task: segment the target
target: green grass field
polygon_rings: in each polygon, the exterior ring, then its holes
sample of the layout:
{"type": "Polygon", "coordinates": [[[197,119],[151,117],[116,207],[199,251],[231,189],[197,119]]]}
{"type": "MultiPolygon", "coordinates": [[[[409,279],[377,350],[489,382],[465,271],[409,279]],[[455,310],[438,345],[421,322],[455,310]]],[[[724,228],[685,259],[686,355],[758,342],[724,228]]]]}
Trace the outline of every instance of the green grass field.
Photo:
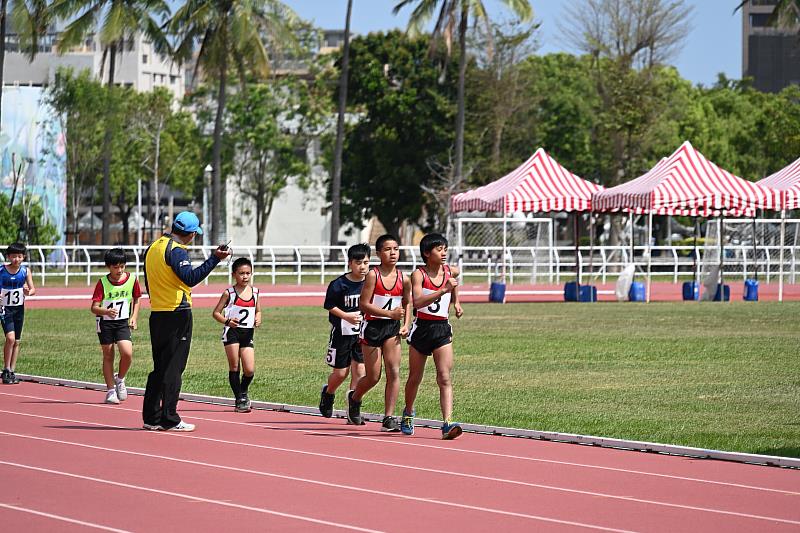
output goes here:
{"type": "MultiPolygon", "coordinates": [[[[456,416],[460,421],[632,439],[800,458],[800,320],[800,303],[678,303],[646,305],[602,303],[593,305],[547,304],[466,304],[464,318],[454,322],[456,359],[454,375],[456,416]]],[[[328,334],[326,316],[320,308],[265,308],[265,325],[256,334],[257,375],[250,394],[255,399],[315,406],[328,369],[323,360],[328,334]]],[[[101,382],[100,352],[89,310],[27,310],[26,314],[25,340],[17,370],[24,373],[101,382]]],[[[210,309],[195,310],[194,338],[183,391],[228,396],[226,360],[219,340],[220,328],[210,317],[210,309]]],[[[128,384],[142,387],[151,366],[146,310],[141,317],[142,328],[135,334],[135,357],[128,384]]],[[[419,417],[440,418],[434,372],[431,361],[417,404],[419,417]]],[[[365,412],[382,412],[382,383],[365,398],[365,412]]],[[[338,394],[336,404],[343,407],[344,394],[338,394]]]]}

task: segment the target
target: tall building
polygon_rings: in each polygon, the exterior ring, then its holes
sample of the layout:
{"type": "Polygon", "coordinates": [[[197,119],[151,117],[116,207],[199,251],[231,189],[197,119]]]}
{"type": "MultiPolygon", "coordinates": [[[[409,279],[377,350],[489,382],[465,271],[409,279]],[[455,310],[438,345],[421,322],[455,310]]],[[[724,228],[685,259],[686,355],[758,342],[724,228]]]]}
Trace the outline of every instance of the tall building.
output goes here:
{"type": "Polygon", "coordinates": [[[754,78],[754,88],[766,92],[777,92],[792,84],[800,85],[800,34],[797,27],[788,28],[770,25],[770,18],[779,0],[750,0],[743,5],[742,14],[743,29],[742,42],[743,51],[742,60],[742,76],[754,78]]]}
{"type": "MultiPolygon", "coordinates": [[[[43,87],[52,83],[58,70],[63,67],[71,68],[75,71],[89,70],[94,77],[108,80],[109,57],[103,61],[103,50],[96,36],[89,36],[81,46],[75,47],[61,54],[57,53],[58,30],[54,30],[42,39],[40,51],[31,63],[28,56],[20,52],[18,37],[10,27],[6,37],[6,52],[3,76],[3,84],[7,86],[26,86],[43,87]]],[[[143,34],[138,34],[132,39],[124,42],[122,53],[117,53],[114,77],[116,85],[131,87],[138,91],[150,91],[157,87],[164,87],[171,91],[176,99],[184,98],[184,70],[170,61],[168,57],[156,53],[151,44],[143,34]]]]}

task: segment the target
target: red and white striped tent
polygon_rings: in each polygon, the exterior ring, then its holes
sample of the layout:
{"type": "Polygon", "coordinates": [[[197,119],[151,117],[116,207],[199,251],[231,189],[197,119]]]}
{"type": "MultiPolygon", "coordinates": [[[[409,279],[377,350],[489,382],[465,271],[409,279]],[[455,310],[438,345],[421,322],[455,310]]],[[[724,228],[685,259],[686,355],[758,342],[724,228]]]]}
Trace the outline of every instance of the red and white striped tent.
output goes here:
{"type": "Polygon", "coordinates": [[[775,173],[757,182],[759,185],[769,187],[779,192],[781,196],[781,201],[779,209],[788,210],[797,209],[800,205],[800,157],[797,160],[775,173]]]}
{"type": "Polygon", "coordinates": [[[776,191],[745,180],[734,175],[708,160],[686,140],[671,156],[660,162],[647,173],[629,182],[595,193],[592,198],[594,210],[600,211],[624,209],[661,215],[710,216],[726,215],[733,216],[754,216],[757,209],[779,209],[780,194],[776,191]]]}
{"type": "Polygon", "coordinates": [[[508,213],[519,212],[580,211],[591,210],[591,195],[604,187],[587,181],[570,172],[562,166],[543,149],[539,148],[525,163],[505,176],[487,185],[455,195],[451,201],[452,212],[467,211],[494,211],[508,213]]]}

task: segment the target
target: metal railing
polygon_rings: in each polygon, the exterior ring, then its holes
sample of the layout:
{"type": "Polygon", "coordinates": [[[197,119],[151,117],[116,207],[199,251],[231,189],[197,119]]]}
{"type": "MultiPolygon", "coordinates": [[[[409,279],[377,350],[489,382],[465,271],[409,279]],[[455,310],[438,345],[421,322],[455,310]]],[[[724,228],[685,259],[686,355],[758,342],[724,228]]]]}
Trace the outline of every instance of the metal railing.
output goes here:
{"type": "MultiPolygon", "coordinates": [[[[504,264],[508,283],[561,283],[574,278],[578,271],[583,281],[604,282],[614,280],[623,267],[631,262],[631,246],[601,246],[576,248],[568,246],[549,247],[507,247],[504,254],[502,247],[450,247],[450,262],[460,265],[465,282],[486,282],[498,278],[504,264]]],[[[254,280],[258,283],[281,284],[324,283],[347,270],[346,246],[236,246],[235,257],[249,257],[254,266],[254,280]]],[[[29,246],[26,261],[38,283],[45,285],[76,283],[89,286],[96,282],[97,277],[107,272],[103,260],[104,253],[114,246],[29,246]]],[[[780,264],[780,246],[725,246],[723,275],[728,279],[752,277],[757,270],[759,278],[767,282],[777,281],[780,264]]],[[[704,250],[699,248],[697,261],[693,256],[694,248],[690,246],[652,246],[651,272],[654,279],[676,283],[703,271],[704,250]]],[[[784,250],[784,283],[797,284],[799,246],[786,246],[784,250]]],[[[408,271],[422,264],[418,247],[402,246],[399,268],[408,271]]],[[[128,270],[142,275],[145,247],[129,246],[124,248],[129,254],[128,270]]],[[[213,271],[204,283],[232,282],[229,260],[213,271]]],[[[648,246],[635,246],[633,250],[633,261],[637,268],[646,269],[648,246]]],[[[193,260],[199,262],[208,257],[215,247],[192,246],[188,249],[193,260]]]]}

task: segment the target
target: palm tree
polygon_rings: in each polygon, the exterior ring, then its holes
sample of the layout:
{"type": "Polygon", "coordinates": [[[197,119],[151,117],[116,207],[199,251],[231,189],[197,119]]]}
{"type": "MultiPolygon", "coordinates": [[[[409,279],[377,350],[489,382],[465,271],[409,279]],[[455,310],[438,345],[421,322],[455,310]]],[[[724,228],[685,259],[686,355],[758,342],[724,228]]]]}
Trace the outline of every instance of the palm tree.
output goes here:
{"type": "MultiPolygon", "coordinates": [[[[170,12],[165,0],[55,0],[50,7],[51,14],[58,19],[71,21],[60,35],[57,45],[59,54],[67,52],[70,48],[83,43],[88,36],[98,35],[103,54],[100,77],[107,57],[109,61],[108,82],[109,91],[108,108],[108,117],[112,115],[114,78],[117,56],[125,52],[125,43],[131,41],[137,34],[142,33],[150,39],[156,51],[168,51],[169,45],[159,26],[170,12]]],[[[113,122],[110,118],[107,122],[103,145],[103,213],[102,244],[110,243],[110,170],[113,129],[113,122]]]]}
{"type": "Polygon", "coordinates": [[[343,148],[344,134],[344,122],[346,106],[348,85],[349,68],[350,26],[352,7],[352,0],[348,0],[347,7],[344,40],[342,56],[340,80],[336,137],[334,155],[334,163],[331,192],[332,206],[330,241],[331,246],[337,245],[340,223],[341,181],[343,148]]]}
{"type": "Polygon", "coordinates": [[[292,30],[296,17],[293,11],[277,0],[188,0],[174,14],[168,25],[169,32],[177,37],[174,54],[177,61],[186,62],[192,60],[197,45],[195,77],[199,74],[218,83],[216,98],[217,106],[214,125],[212,155],[212,221],[211,242],[221,242],[220,238],[225,237],[223,215],[220,211],[223,200],[221,184],[223,119],[226,102],[226,88],[231,68],[235,69],[238,74],[242,90],[247,90],[244,82],[248,72],[266,78],[270,69],[270,60],[267,45],[272,49],[296,43],[292,30]]]}
{"type": "MultiPolygon", "coordinates": [[[[466,38],[470,15],[475,21],[480,21],[488,27],[487,35],[491,35],[488,17],[483,0],[400,0],[393,9],[394,15],[405,7],[416,4],[410,16],[408,25],[411,32],[420,33],[433,16],[438,12],[433,32],[432,46],[434,46],[438,37],[444,38],[448,56],[452,53],[452,40],[457,26],[459,50],[459,73],[457,93],[457,105],[455,147],[455,159],[454,180],[461,180],[463,173],[464,123],[465,117],[465,78],[467,61],[466,38]]],[[[501,0],[521,21],[529,21],[532,16],[532,9],[528,0],[501,0]]]]}

